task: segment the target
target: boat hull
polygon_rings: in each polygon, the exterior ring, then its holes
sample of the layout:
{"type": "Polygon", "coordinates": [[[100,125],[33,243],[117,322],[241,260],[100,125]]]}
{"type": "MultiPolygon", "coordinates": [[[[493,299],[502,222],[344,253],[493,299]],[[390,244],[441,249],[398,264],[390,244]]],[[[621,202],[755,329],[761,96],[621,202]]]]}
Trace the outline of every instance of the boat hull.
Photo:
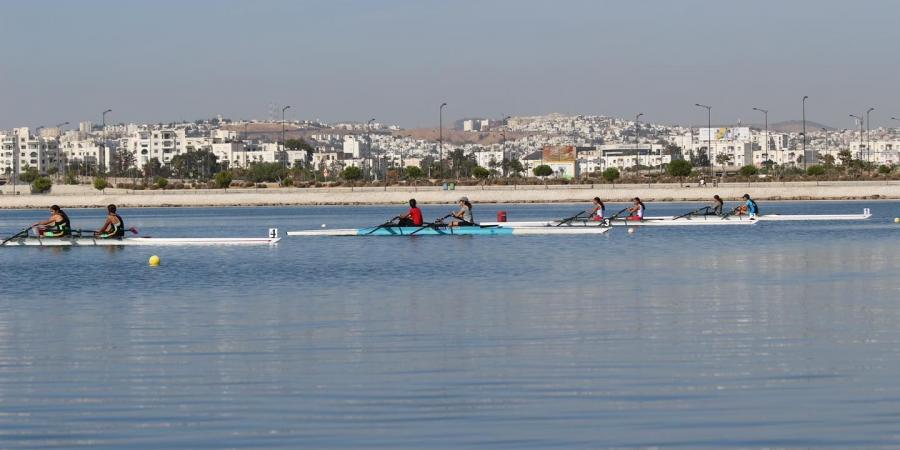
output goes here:
{"type": "MultiPolygon", "coordinates": [[[[763,215],[755,218],[734,215],[723,217],[712,215],[701,215],[680,217],[676,216],[649,216],[641,221],[621,219],[612,220],[608,225],[615,226],[692,226],[715,225],[750,225],[757,222],[774,221],[834,221],[865,220],[871,217],[870,208],[865,208],[862,214],[833,214],[811,215],[789,215],[775,214],[763,215]]],[[[485,222],[481,225],[501,226],[514,228],[535,227],[603,227],[602,221],[586,220],[574,220],[563,224],[559,221],[530,221],[508,222],[485,222]]]]}
{"type": "Polygon", "coordinates": [[[519,228],[490,226],[483,227],[439,227],[435,228],[429,227],[397,227],[346,229],[307,230],[299,231],[288,231],[288,236],[469,236],[474,235],[497,236],[522,235],[575,235],[604,234],[610,230],[605,227],[523,227],[519,228]]]}
{"type": "Polygon", "coordinates": [[[147,246],[210,246],[233,245],[274,245],[282,238],[169,238],[135,237],[117,239],[113,238],[105,239],[86,237],[62,238],[46,238],[29,237],[13,239],[2,245],[6,247],[28,246],[51,247],[90,247],[147,246]]]}

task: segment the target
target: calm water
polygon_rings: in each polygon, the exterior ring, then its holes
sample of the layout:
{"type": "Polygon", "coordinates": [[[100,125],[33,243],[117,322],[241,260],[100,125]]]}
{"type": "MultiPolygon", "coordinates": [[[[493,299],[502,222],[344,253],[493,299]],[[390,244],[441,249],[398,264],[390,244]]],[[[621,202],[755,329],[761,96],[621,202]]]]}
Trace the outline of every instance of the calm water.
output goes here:
{"type": "MultiPolygon", "coordinates": [[[[900,202],[763,203],[764,212],[855,213],[870,205],[875,219],[858,223],[763,223],[748,227],[699,227],[639,229],[633,236],[618,228],[605,236],[519,237],[287,238],[275,248],[0,248],[0,448],[341,448],[764,447],[900,447],[900,247],[900,202]],[[152,253],[163,259],[158,269],[146,266],[152,253]]],[[[262,236],[271,225],[283,230],[377,224],[401,209],[380,207],[300,207],[296,208],[159,209],[123,210],[128,225],[154,236],[262,236]]],[[[510,221],[567,216],[589,205],[476,205],[476,218],[491,220],[499,208],[509,211],[510,221]]],[[[47,216],[44,211],[0,211],[0,236],[47,216]]],[[[101,224],[101,210],[71,210],[75,227],[101,224]]],[[[651,205],[648,214],[681,213],[695,205],[651,205]]],[[[426,219],[443,215],[450,206],[427,206],[426,219]]]]}

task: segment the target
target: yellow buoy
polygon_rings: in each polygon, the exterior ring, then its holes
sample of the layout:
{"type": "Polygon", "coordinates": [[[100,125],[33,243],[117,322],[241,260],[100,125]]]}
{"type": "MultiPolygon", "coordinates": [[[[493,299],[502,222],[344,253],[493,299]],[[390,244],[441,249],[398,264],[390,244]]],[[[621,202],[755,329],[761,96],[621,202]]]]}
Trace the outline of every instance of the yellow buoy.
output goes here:
{"type": "Polygon", "coordinates": [[[154,255],[150,257],[148,262],[150,266],[155,267],[155,266],[159,266],[160,262],[160,258],[156,255],[154,255]]]}
{"type": "Polygon", "coordinates": [[[900,223],[900,217],[896,218],[894,220],[895,223],[900,223]]]}

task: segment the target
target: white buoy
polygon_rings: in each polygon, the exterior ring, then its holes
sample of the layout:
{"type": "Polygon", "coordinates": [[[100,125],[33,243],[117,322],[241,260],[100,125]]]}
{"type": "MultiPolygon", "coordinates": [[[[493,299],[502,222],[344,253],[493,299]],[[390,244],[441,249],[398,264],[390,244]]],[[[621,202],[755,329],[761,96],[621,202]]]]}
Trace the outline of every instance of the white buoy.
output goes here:
{"type": "Polygon", "coordinates": [[[321,228],[326,228],[326,224],[322,223],[324,224],[321,224],[321,228]]]}
{"type": "Polygon", "coordinates": [[[632,227],[629,227],[627,231],[629,234],[633,234],[635,231],[636,230],[632,227]]]}

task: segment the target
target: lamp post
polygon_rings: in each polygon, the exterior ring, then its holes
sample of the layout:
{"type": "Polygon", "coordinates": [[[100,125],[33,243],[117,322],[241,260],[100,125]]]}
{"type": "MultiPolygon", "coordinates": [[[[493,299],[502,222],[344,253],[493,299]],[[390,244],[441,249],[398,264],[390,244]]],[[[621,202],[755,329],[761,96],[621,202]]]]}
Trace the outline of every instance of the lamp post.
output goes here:
{"type": "Polygon", "coordinates": [[[282,108],[282,137],[281,141],[282,151],[282,158],[283,168],[286,168],[287,156],[286,157],[285,124],[285,111],[292,107],[289,105],[282,108]]]}
{"type": "Polygon", "coordinates": [[[824,141],[824,152],[827,156],[828,150],[828,129],[824,127],[820,128],[824,133],[825,136],[824,141]]]}
{"type": "Polygon", "coordinates": [[[857,158],[860,159],[862,151],[863,145],[863,120],[862,116],[859,116],[854,114],[850,114],[849,116],[854,118],[858,121],[860,128],[860,139],[859,150],[857,158]]]}
{"type": "Polygon", "coordinates": [[[765,139],[766,143],[765,146],[764,159],[763,163],[765,164],[768,160],[769,156],[769,146],[768,127],[768,123],[767,116],[769,111],[765,109],[754,107],[753,110],[761,112],[764,114],[765,130],[765,139]]]}
{"type": "Polygon", "coordinates": [[[714,159],[713,160],[711,145],[711,106],[697,103],[695,106],[707,109],[708,117],[707,140],[707,150],[708,158],[710,166],[710,170],[711,176],[714,176],[712,167],[714,159]]]}
{"type": "Polygon", "coordinates": [[[442,114],[443,108],[447,106],[447,102],[443,102],[439,108],[439,160],[440,174],[443,179],[444,173],[443,157],[442,142],[443,142],[442,137],[442,114]]]}
{"type": "Polygon", "coordinates": [[[802,146],[803,158],[804,170],[806,169],[807,165],[806,143],[807,139],[806,130],[805,107],[806,100],[809,98],[805,94],[802,98],[802,146]]]}
{"type": "Polygon", "coordinates": [[[104,130],[105,133],[106,122],[105,119],[106,114],[112,112],[112,110],[110,109],[106,109],[108,110],[103,111],[101,117],[102,115],[102,127],[104,130]]]}
{"type": "MultiPolygon", "coordinates": [[[[57,180],[60,180],[61,175],[64,169],[64,165],[62,163],[60,143],[61,145],[61,139],[58,139],[57,150],[57,180]]],[[[59,123],[55,126],[60,134],[61,136],[61,127],[66,126],[64,125],[69,125],[70,122],[59,123]]]]}
{"type": "Polygon", "coordinates": [[[639,120],[645,113],[638,113],[635,118],[635,158],[637,173],[640,174],[640,170],[639,155],[640,152],[639,148],[640,124],[639,120]]]}
{"type": "MultiPolygon", "coordinates": [[[[366,133],[367,147],[366,158],[364,158],[364,161],[371,159],[372,152],[371,149],[371,135],[370,137],[372,123],[375,121],[375,118],[372,118],[367,121],[366,128],[366,133]]],[[[374,176],[377,182],[377,169],[373,170],[374,176]]]]}
{"type": "Polygon", "coordinates": [[[866,112],[866,157],[867,163],[871,163],[870,153],[870,113],[876,109],[874,107],[870,107],[866,112]]]}

